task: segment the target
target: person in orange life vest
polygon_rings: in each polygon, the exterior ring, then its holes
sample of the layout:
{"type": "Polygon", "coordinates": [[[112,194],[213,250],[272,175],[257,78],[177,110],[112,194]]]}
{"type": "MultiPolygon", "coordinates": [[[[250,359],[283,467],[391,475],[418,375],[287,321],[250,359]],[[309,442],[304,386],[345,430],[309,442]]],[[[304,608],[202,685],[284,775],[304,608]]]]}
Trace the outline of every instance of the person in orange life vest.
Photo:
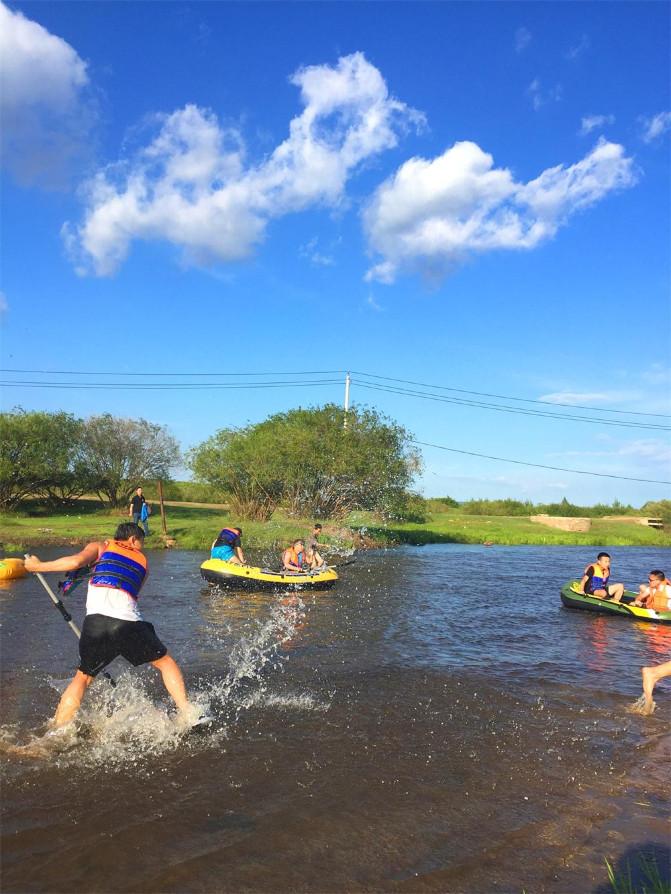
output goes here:
{"type": "Polygon", "coordinates": [[[649,572],[648,584],[641,584],[639,587],[639,595],[636,599],[633,604],[637,606],[643,605],[647,608],[662,612],[671,611],[671,583],[667,578],[663,571],[656,569],[649,572]]]}
{"type": "Polygon", "coordinates": [[[241,545],[242,528],[237,527],[225,528],[222,529],[217,537],[212,543],[210,558],[217,559],[233,564],[246,564],[241,545]]]}
{"type": "Polygon", "coordinates": [[[138,608],[138,595],[147,574],[147,560],[143,552],[144,532],[137,524],[130,522],[119,525],[112,540],[90,542],[78,553],[51,561],[42,561],[32,554],[24,561],[28,572],[70,571],[94,565],[88,588],[85,618],[79,642],[80,663],[76,674],[62,695],[52,722],[55,729],[67,725],[74,717],[88,688],[95,678],[114,658],[121,655],[134,666],[149,663],[160,671],[166,689],[175,702],[181,718],[186,722],[195,721],[199,712],[188,700],[181,670],[156,634],[153,625],[143,620],[138,608]]]}
{"type": "Polygon", "coordinates": [[[283,552],[282,557],[283,570],[295,572],[304,572],[311,569],[315,559],[308,559],[303,541],[299,539],[293,542],[292,545],[283,552]]]}
{"type": "Polygon", "coordinates": [[[609,584],[611,558],[609,554],[602,552],[598,554],[596,562],[586,568],[578,587],[578,591],[587,595],[603,599],[610,599],[614,602],[620,602],[624,593],[624,585],[620,583],[614,584],[609,584]]]}

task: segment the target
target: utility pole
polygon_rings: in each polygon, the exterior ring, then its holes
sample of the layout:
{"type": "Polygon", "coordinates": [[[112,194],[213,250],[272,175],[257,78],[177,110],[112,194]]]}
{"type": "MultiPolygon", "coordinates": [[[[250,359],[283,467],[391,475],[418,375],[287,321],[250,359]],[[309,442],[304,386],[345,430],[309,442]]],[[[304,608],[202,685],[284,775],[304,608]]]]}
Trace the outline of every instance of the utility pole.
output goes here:
{"type": "Polygon", "coordinates": [[[349,408],[349,400],[350,386],[351,380],[349,371],[346,373],[345,386],[344,409],[344,423],[343,425],[344,429],[347,429],[347,416],[349,408]]]}
{"type": "Polygon", "coordinates": [[[167,535],[167,528],[165,510],[164,504],[163,491],[162,480],[158,479],[158,490],[160,506],[160,512],[161,516],[162,526],[163,535],[167,535]]]}

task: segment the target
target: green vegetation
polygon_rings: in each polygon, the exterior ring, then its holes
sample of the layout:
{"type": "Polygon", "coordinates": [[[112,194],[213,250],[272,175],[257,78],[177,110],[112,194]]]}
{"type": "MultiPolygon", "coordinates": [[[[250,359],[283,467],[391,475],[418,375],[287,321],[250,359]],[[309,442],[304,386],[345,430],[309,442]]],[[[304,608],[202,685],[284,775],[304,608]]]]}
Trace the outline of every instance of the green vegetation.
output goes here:
{"type": "Polygon", "coordinates": [[[113,507],[122,506],[140,481],[146,478],[165,478],[180,459],[179,445],[164,427],[143,420],[121,419],[107,414],[91,417],[84,421],[64,412],[47,413],[17,410],[0,414],[0,509],[15,509],[28,497],[39,497],[52,507],[72,506],[77,498],[92,491],[113,507]]]}
{"type": "MultiPolygon", "coordinates": [[[[379,514],[363,511],[351,512],[342,524],[325,524],[325,541],[344,547],[359,546],[384,546],[398,544],[458,543],[520,545],[669,546],[671,542],[668,533],[625,521],[612,521],[594,518],[589,533],[576,533],[547,528],[522,517],[474,516],[457,509],[433,513],[425,523],[396,521],[386,522],[379,514]]],[[[80,543],[93,538],[108,537],[120,521],[127,520],[126,513],[103,508],[95,500],[79,500],[75,508],[56,512],[37,502],[27,502],[21,512],[0,513],[0,538],[6,551],[18,552],[26,545],[80,543]]],[[[223,505],[220,509],[177,505],[166,507],[169,534],[180,548],[207,550],[222,525],[239,522],[239,518],[223,505]]],[[[306,533],[314,519],[289,516],[284,510],[276,510],[269,521],[244,521],[244,544],[246,548],[267,548],[285,544],[306,533]]],[[[158,506],[154,505],[154,513],[150,519],[149,548],[161,548],[163,544],[158,506]]]]}
{"type": "Polygon", "coordinates": [[[625,870],[617,874],[608,859],[605,860],[608,878],[614,894],[671,894],[671,884],[668,878],[663,878],[655,858],[641,854],[638,859],[638,874],[641,878],[640,883],[635,883],[632,878],[631,864],[627,861],[625,870]]]}
{"type": "MultiPolygon", "coordinates": [[[[265,521],[281,506],[293,517],[344,518],[348,512],[359,508],[395,514],[407,511],[411,498],[407,491],[413,477],[420,469],[420,454],[411,446],[409,434],[400,426],[370,409],[353,408],[345,415],[343,408],[330,404],[319,408],[293,410],[271,416],[263,422],[238,430],[221,430],[190,452],[189,463],[196,479],[230,495],[231,508],[238,518],[265,521]]],[[[418,516],[411,505],[410,512],[418,516]]]]}

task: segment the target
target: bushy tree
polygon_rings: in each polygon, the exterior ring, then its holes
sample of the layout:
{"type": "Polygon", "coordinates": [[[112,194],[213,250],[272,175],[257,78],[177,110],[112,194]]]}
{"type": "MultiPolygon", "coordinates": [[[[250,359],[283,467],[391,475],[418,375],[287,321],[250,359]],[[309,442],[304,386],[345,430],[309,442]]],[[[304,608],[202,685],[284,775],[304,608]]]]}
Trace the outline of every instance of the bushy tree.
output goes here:
{"type": "Polygon", "coordinates": [[[81,420],[68,413],[27,412],[19,409],[13,412],[0,414],[0,506],[5,509],[15,508],[27,496],[40,496],[54,505],[62,505],[82,495],[90,485],[90,478],[81,456],[83,425],[81,420]]]}
{"type": "Polygon", "coordinates": [[[171,469],[180,461],[180,452],[178,443],[165,427],[142,419],[123,419],[105,414],[89,418],[84,425],[82,442],[81,459],[91,475],[96,493],[115,508],[128,501],[132,492],[144,478],[169,478],[171,469]]]}
{"type": "Polygon", "coordinates": [[[421,465],[419,453],[412,447],[409,434],[400,426],[370,409],[351,408],[346,417],[342,408],[331,404],[320,408],[298,409],[272,416],[263,422],[238,431],[222,430],[190,453],[190,465],[196,479],[211,484],[230,494],[232,509],[238,516],[266,519],[280,503],[293,515],[328,518],[341,516],[354,509],[386,510],[398,504],[421,465]]]}

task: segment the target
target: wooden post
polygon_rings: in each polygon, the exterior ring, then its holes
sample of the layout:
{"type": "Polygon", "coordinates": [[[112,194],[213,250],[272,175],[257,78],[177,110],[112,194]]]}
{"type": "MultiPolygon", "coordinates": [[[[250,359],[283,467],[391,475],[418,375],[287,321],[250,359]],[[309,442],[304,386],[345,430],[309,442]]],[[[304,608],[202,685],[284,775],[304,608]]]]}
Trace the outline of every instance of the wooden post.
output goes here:
{"type": "Polygon", "coordinates": [[[159,496],[161,517],[162,523],[162,530],[164,535],[167,535],[167,528],[165,512],[162,482],[159,478],[158,482],[158,490],[159,496]]]}

